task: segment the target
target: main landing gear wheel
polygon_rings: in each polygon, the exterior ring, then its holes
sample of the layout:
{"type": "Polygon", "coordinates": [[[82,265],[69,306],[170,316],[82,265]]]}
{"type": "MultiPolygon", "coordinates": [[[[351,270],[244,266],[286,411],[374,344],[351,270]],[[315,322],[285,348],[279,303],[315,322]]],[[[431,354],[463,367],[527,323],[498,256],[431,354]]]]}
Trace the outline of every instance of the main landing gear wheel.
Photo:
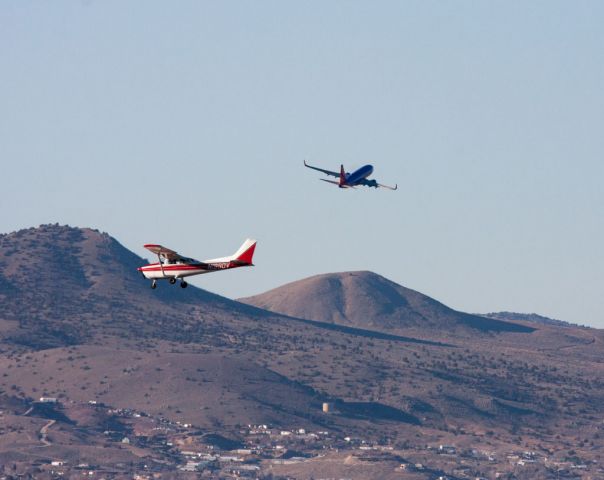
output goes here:
{"type": "Polygon", "coordinates": [[[151,289],[155,289],[157,286],[156,282],[154,279],[151,284],[151,289]]]}
{"type": "Polygon", "coordinates": [[[169,279],[169,283],[173,285],[174,284],[176,283],[176,278],[173,277],[169,279]]]}
{"type": "Polygon", "coordinates": [[[188,283],[183,280],[182,282],[181,280],[181,285],[180,283],[181,288],[186,288],[188,285],[188,283]]]}

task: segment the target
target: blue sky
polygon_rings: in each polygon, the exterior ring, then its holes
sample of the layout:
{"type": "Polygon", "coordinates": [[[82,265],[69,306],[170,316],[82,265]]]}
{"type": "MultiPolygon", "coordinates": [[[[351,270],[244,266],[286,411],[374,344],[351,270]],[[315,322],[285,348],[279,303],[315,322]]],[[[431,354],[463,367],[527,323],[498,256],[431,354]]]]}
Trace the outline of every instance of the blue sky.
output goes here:
{"type": "Polygon", "coordinates": [[[78,2],[11,1],[0,4],[0,156],[4,180],[0,195],[0,232],[53,222],[97,228],[110,233],[129,248],[146,257],[142,243],[162,243],[187,255],[203,259],[232,253],[246,236],[259,238],[255,268],[199,277],[194,284],[230,297],[248,296],[315,273],[369,269],[463,311],[480,312],[504,310],[531,312],[604,328],[604,244],[602,166],[604,110],[604,5],[600,2],[428,2],[319,2],[131,2],[94,0],[78,2]],[[302,159],[326,168],[355,168],[372,162],[378,182],[399,184],[399,191],[369,190],[343,191],[317,180],[321,175],[303,168],[302,159]]]}

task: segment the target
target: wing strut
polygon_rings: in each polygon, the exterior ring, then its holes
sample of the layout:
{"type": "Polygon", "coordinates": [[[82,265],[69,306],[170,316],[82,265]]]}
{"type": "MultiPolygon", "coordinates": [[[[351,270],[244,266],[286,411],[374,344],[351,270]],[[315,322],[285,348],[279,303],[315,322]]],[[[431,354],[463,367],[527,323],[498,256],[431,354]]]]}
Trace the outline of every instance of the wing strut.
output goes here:
{"type": "Polygon", "coordinates": [[[162,274],[162,277],[165,277],[163,266],[163,265],[159,251],[157,254],[158,260],[162,274]]]}

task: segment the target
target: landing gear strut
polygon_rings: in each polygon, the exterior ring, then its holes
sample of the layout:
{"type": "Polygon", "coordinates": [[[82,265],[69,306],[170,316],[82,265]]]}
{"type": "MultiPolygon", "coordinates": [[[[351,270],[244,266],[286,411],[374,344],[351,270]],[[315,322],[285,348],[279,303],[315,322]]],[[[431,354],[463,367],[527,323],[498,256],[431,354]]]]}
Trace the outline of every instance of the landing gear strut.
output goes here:
{"type": "Polygon", "coordinates": [[[183,280],[182,280],[180,284],[181,288],[186,288],[188,285],[188,283],[183,280]]]}
{"type": "Polygon", "coordinates": [[[157,287],[156,280],[152,280],[151,287],[151,289],[155,289],[157,287]]]}

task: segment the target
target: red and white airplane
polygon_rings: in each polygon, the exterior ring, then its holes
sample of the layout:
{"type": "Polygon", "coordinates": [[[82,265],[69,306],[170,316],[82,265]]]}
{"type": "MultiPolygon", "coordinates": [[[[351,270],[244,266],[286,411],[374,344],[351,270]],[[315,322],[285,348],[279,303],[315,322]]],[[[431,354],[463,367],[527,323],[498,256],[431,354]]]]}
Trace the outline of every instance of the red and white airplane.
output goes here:
{"type": "Polygon", "coordinates": [[[236,253],[230,256],[201,261],[181,256],[176,252],[160,245],[152,244],[147,244],[143,246],[158,256],[158,262],[137,268],[144,277],[152,280],[151,286],[152,290],[156,288],[156,281],[159,279],[169,279],[170,284],[175,284],[178,279],[180,279],[180,286],[185,289],[188,285],[184,277],[241,267],[253,266],[252,259],[256,245],[256,240],[247,239],[237,251],[236,253]]]}

